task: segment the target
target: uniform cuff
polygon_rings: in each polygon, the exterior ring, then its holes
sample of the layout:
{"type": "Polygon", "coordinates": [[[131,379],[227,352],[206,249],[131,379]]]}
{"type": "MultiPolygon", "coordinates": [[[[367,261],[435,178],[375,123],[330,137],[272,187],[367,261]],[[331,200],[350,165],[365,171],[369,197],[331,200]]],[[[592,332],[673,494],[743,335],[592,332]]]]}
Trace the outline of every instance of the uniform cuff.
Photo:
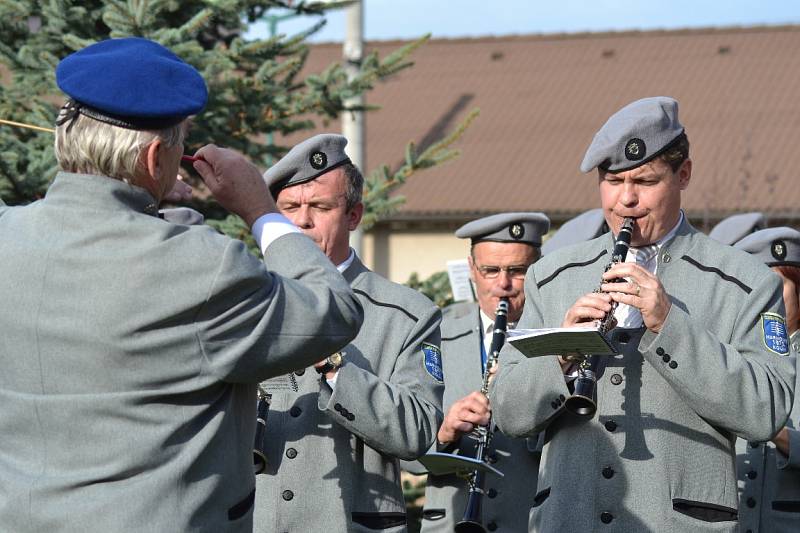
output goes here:
{"type": "Polygon", "coordinates": [[[300,231],[288,218],[278,213],[268,213],[258,218],[254,223],[252,227],[251,232],[254,238],[259,244],[262,254],[266,252],[267,247],[281,236],[291,233],[299,233],[300,231]]]}

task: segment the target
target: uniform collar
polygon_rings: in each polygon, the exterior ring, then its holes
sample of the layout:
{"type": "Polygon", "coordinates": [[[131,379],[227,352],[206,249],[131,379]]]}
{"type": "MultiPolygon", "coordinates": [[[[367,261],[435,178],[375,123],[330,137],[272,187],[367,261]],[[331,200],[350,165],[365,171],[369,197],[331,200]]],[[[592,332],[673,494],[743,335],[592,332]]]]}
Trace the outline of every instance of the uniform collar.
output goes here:
{"type": "Polygon", "coordinates": [[[352,285],[356,278],[362,273],[370,271],[360,260],[355,251],[351,249],[351,254],[346,261],[341,264],[344,265],[349,262],[344,269],[340,271],[347,282],[352,285]]]}
{"type": "Polygon", "coordinates": [[[117,211],[121,209],[134,211],[154,216],[158,216],[158,205],[154,198],[143,188],[129,184],[119,180],[104,176],[63,172],[59,172],[46,193],[44,200],[45,204],[58,205],[66,205],[72,208],[96,211],[100,210],[117,211]]]}

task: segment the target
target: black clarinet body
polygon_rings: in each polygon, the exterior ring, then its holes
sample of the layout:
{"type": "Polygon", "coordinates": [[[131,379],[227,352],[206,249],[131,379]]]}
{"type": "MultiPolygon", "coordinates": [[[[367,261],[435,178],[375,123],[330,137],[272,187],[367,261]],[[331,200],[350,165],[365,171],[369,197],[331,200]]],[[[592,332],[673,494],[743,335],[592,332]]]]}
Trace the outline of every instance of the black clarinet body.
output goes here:
{"type": "Polygon", "coordinates": [[[268,394],[259,384],[258,389],[257,412],[257,421],[253,451],[253,464],[254,474],[259,474],[265,471],[267,466],[266,447],[266,426],[271,400],[271,394],[268,394]]]}
{"type": "MultiPolygon", "coordinates": [[[[589,418],[593,417],[597,410],[596,393],[597,372],[601,361],[601,356],[591,355],[583,360],[578,369],[578,374],[574,382],[573,394],[565,401],[564,405],[566,410],[578,416],[589,418]]],[[[624,262],[629,249],[633,231],[634,218],[625,218],[616,239],[611,259],[604,270],[604,274],[617,263],[624,262]]],[[[617,302],[612,300],[610,310],[600,322],[599,327],[600,332],[605,334],[611,329],[614,322],[614,314],[617,307],[617,302]]],[[[608,280],[607,283],[615,283],[624,282],[624,279],[608,280]]],[[[601,284],[607,281],[601,280],[601,284]]],[[[600,292],[599,288],[594,292],[600,292]]]]}
{"type": "MultiPolygon", "coordinates": [[[[469,477],[469,496],[463,517],[454,527],[455,533],[486,533],[482,520],[482,499],[484,494],[485,472],[475,469],[469,477]]],[[[500,298],[496,312],[489,354],[484,371],[481,391],[484,395],[488,394],[488,389],[492,370],[498,362],[500,352],[505,342],[507,330],[508,298],[500,298]]],[[[487,462],[493,436],[491,414],[487,425],[476,428],[478,440],[475,457],[483,463],[487,462]]]]}

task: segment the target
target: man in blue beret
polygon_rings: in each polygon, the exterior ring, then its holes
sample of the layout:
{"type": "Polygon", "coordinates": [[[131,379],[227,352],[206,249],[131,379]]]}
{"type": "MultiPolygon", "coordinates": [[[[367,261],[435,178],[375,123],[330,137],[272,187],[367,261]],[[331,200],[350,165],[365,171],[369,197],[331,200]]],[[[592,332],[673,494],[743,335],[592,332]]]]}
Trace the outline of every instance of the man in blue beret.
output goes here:
{"type": "Polygon", "coordinates": [[[66,57],[58,66],[55,79],[68,98],[57,119],[55,150],[60,169],[44,199],[23,207],[0,207],[0,290],[4,296],[0,312],[0,425],[4,432],[0,444],[0,531],[17,533],[49,531],[110,532],[114,531],[251,532],[254,491],[253,456],[257,383],[279,373],[317,363],[323,354],[335,352],[357,334],[362,309],[342,277],[308,237],[277,212],[258,169],[237,153],[210,145],[200,149],[195,167],[219,202],[248,222],[264,253],[264,263],[254,258],[242,244],[207,227],[172,224],[157,217],[157,207],[176,182],[188,117],[201,111],[206,102],[206,85],[198,72],[163,46],[141,38],[103,40],[66,57]]]}
{"type": "Polygon", "coordinates": [[[362,202],[363,176],[345,153],[346,137],[334,134],[320,134],[301,142],[263,175],[280,211],[310,237],[344,276],[364,309],[364,324],[355,339],[338,352],[317,352],[318,358],[328,358],[311,372],[299,366],[261,385],[273,397],[266,429],[277,428],[265,447],[268,468],[256,477],[257,488],[253,531],[260,533],[286,532],[405,531],[407,522],[398,460],[419,458],[433,443],[442,418],[443,375],[440,347],[440,311],[428,298],[403,285],[393,283],[368,269],[349,245],[349,234],[359,225],[364,207],[362,202]]]}
{"type": "MultiPolygon", "coordinates": [[[[800,396],[796,391],[789,420],[786,425],[770,442],[749,442],[738,438],[736,445],[739,494],[739,511],[740,531],[780,533],[800,532],[800,396]]],[[[781,277],[783,284],[783,297],[786,309],[786,320],[785,329],[788,334],[791,352],[796,357],[800,350],[800,232],[790,227],[777,227],[758,230],[749,234],[734,244],[735,248],[748,252],[768,266],[781,277]]]]}
{"type": "MultiPolygon", "coordinates": [[[[501,299],[508,301],[507,328],[512,329],[521,316],[525,302],[524,279],[526,271],[541,255],[542,236],[549,230],[549,217],[537,212],[512,212],[493,215],[472,221],[460,227],[455,234],[459,238],[470,239],[471,245],[468,258],[471,279],[474,283],[477,302],[465,302],[452,305],[443,310],[442,333],[442,346],[445,383],[444,402],[445,418],[437,434],[437,450],[470,458],[476,458],[476,441],[471,435],[476,426],[489,423],[490,407],[488,399],[481,391],[492,342],[496,313],[501,299]]],[[[501,533],[524,531],[535,496],[540,454],[536,438],[511,439],[499,431],[494,431],[487,460],[505,476],[487,475],[481,488],[484,492],[480,519],[489,530],[501,533]]],[[[463,519],[470,495],[468,482],[455,474],[433,475],[428,474],[422,525],[422,532],[452,532],[455,525],[463,519]]],[[[419,472],[412,465],[409,470],[419,472]]]]}
{"type": "Polygon", "coordinates": [[[586,367],[576,369],[574,356],[527,358],[507,344],[491,398],[498,427],[514,437],[546,432],[537,493],[528,526],[534,532],[593,531],[738,531],[734,441],[737,436],[754,441],[769,440],[785,423],[791,406],[795,382],[795,366],[788,349],[780,279],[757,259],[708,238],[688,224],[680,202],[691,181],[692,169],[687,136],[678,118],[678,102],[668,96],[639,99],[613,114],[595,135],[580,167],[585,173],[596,169],[601,205],[611,233],[546,255],[531,268],[525,283],[527,301],[519,328],[591,326],[611,314],[615,326],[607,336],[620,355],[602,359],[596,368],[595,412],[569,408],[576,370],[587,380],[586,367]],[[629,251],[623,261],[609,265],[615,240],[626,218],[634,225],[629,251]]]}

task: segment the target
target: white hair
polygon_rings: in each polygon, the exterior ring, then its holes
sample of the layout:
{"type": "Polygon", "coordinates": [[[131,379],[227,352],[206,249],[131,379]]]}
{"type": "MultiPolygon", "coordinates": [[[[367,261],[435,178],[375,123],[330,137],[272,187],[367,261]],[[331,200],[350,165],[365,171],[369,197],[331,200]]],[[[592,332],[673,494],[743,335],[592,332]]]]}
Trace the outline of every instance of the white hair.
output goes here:
{"type": "Polygon", "coordinates": [[[174,126],[162,130],[152,131],[133,130],[112,125],[78,114],[74,119],[68,120],[56,128],[55,141],[55,154],[61,169],[68,172],[103,175],[133,184],[141,167],[141,150],[158,138],[169,148],[183,143],[185,130],[182,122],[174,126]]]}

